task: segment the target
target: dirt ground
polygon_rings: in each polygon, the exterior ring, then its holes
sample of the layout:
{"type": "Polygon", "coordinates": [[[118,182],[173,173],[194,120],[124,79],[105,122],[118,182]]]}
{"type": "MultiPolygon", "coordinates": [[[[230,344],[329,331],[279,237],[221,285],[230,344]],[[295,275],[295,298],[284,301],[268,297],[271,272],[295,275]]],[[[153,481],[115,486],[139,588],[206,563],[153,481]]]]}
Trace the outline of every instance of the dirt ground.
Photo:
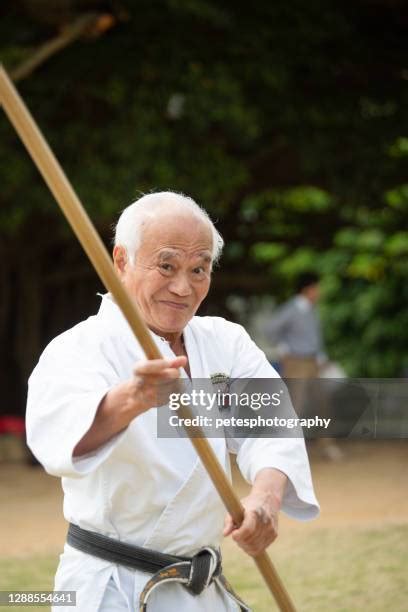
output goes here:
{"type": "MultiPolygon", "coordinates": [[[[362,526],[369,527],[408,523],[408,443],[404,441],[388,442],[375,441],[365,442],[355,442],[345,441],[340,444],[345,458],[339,462],[331,463],[323,459],[316,448],[310,448],[312,470],[317,496],[321,504],[321,517],[309,524],[304,524],[282,517],[280,531],[282,539],[286,530],[301,529],[312,530],[330,527],[362,526]]],[[[0,516],[1,557],[15,556],[23,557],[35,554],[57,554],[62,548],[66,532],[66,524],[62,516],[62,496],[59,480],[47,475],[38,467],[30,467],[17,463],[1,463],[0,468],[0,489],[1,493],[0,516]]],[[[235,484],[240,495],[245,495],[245,486],[235,473],[235,484]]]]}

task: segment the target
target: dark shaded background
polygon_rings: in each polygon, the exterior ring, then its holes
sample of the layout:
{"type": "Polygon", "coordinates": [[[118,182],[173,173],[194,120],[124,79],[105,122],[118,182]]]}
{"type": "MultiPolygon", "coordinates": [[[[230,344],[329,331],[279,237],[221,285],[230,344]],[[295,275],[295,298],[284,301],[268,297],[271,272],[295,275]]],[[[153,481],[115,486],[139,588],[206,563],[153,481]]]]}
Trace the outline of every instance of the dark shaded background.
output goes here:
{"type": "MultiPolygon", "coordinates": [[[[142,192],[168,188],[188,193],[210,211],[226,241],[225,253],[203,312],[230,316],[228,296],[242,296],[253,306],[254,296],[273,295],[278,302],[289,296],[299,273],[311,269],[322,273],[324,330],[330,354],[353,376],[402,376],[408,368],[408,285],[407,171],[408,141],[408,5],[401,0],[358,0],[349,4],[323,0],[262,2],[183,0],[5,0],[0,7],[0,53],[3,60],[108,246],[118,212],[142,192]]],[[[53,336],[95,311],[99,301],[95,295],[102,287],[4,114],[0,120],[0,257],[0,382],[3,393],[2,412],[23,413],[27,378],[43,347],[53,336]]]]}

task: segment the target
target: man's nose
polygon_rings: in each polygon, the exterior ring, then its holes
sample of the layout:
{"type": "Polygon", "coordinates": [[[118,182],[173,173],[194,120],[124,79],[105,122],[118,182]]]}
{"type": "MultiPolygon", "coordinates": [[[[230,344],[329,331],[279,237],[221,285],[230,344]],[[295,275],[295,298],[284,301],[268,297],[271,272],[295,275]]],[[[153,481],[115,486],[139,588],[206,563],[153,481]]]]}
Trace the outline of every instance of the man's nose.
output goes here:
{"type": "Polygon", "coordinates": [[[192,289],[189,280],[187,276],[183,274],[179,274],[174,278],[173,278],[169,286],[169,290],[173,293],[179,295],[177,296],[186,297],[192,293],[192,289]]]}

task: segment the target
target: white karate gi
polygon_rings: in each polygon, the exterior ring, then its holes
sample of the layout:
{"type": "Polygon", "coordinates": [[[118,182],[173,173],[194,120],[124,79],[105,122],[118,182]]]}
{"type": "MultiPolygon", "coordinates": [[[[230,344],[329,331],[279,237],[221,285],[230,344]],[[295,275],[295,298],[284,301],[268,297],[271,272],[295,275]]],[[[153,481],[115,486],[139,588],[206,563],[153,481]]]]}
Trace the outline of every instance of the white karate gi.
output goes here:
{"type": "MultiPolygon", "coordinates": [[[[44,351],[29,381],[27,416],[28,443],[34,454],[49,473],[62,478],[65,519],[82,527],[133,544],[140,545],[168,553],[190,555],[204,545],[219,546],[222,537],[223,521],[226,511],[188,438],[158,439],[156,433],[156,409],[152,409],[137,417],[126,429],[94,452],[79,458],[72,458],[73,449],[92,424],[100,401],[111,387],[130,378],[135,362],[145,356],[118,307],[109,296],[104,296],[99,312],[53,340],[44,351]]],[[[269,378],[279,376],[242,327],[217,317],[193,317],[183,332],[192,378],[209,378],[212,374],[222,372],[233,378],[269,378]]],[[[77,591],[77,612],[136,610],[140,591],[150,577],[146,574],[126,569],[88,555],[66,545],[56,574],[55,589],[77,591]]],[[[282,510],[296,519],[306,520],[318,515],[318,506],[314,493],[303,439],[250,439],[234,441],[239,468],[246,479],[251,483],[260,469],[274,466],[289,477],[282,510]]],[[[237,610],[235,606],[213,584],[195,598],[180,584],[159,585],[148,600],[148,612],[183,610],[192,612],[237,610]]],[[[219,460],[229,475],[229,454],[224,438],[213,438],[210,442],[219,460]]],[[[157,344],[164,357],[175,357],[167,342],[154,335],[157,344]]]]}

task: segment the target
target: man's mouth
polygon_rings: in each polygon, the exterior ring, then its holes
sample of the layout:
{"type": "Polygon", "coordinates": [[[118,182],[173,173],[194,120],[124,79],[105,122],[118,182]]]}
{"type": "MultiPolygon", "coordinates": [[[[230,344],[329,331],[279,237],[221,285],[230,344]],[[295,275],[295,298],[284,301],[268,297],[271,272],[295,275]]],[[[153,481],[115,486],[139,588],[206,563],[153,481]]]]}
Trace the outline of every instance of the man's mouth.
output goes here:
{"type": "Polygon", "coordinates": [[[161,303],[164,304],[169,307],[178,310],[184,310],[188,308],[188,305],[184,303],[175,302],[166,300],[162,300],[161,303]]]}

